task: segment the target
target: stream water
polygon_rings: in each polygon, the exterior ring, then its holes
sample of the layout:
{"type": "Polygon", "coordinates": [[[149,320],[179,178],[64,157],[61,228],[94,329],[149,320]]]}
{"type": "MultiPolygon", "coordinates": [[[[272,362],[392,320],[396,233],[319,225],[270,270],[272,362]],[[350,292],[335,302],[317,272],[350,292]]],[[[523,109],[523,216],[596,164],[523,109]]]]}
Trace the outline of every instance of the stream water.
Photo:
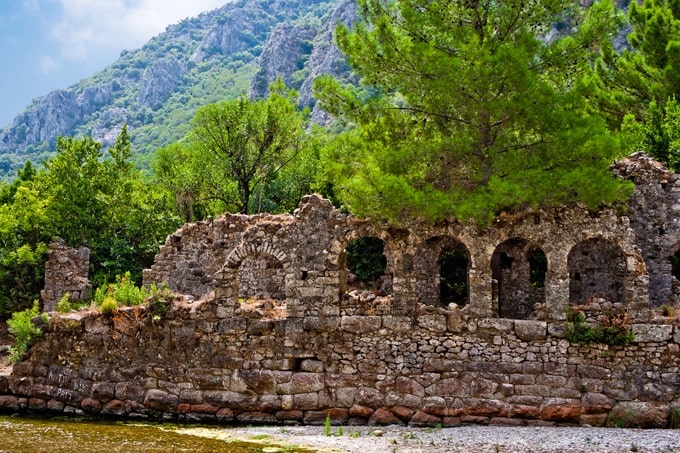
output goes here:
{"type": "Polygon", "coordinates": [[[12,416],[0,416],[0,452],[25,453],[41,452],[60,453],[78,453],[101,452],[111,453],[146,452],[181,452],[202,453],[212,452],[247,453],[272,453],[276,452],[297,453],[310,452],[292,445],[277,446],[270,444],[266,436],[259,437],[251,442],[238,441],[231,438],[228,427],[200,427],[192,426],[143,423],[108,423],[67,419],[49,419],[12,416]]]}

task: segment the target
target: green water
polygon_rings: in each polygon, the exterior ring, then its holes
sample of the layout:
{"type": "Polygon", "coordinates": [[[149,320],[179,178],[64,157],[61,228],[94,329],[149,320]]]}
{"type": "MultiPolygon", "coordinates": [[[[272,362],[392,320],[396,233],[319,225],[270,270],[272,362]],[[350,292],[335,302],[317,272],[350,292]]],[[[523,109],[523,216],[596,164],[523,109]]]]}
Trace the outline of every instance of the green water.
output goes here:
{"type": "Polygon", "coordinates": [[[310,451],[290,445],[275,445],[265,436],[251,442],[236,441],[230,438],[228,427],[199,427],[135,423],[107,423],[56,419],[40,419],[10,416],[0,416],[0,452],[26,453],[35,452],[65,452],[72,453],[103,452],[107,453],[178,452],[220,452],[239,453],[272,452],[301,453],[310,451]]]}

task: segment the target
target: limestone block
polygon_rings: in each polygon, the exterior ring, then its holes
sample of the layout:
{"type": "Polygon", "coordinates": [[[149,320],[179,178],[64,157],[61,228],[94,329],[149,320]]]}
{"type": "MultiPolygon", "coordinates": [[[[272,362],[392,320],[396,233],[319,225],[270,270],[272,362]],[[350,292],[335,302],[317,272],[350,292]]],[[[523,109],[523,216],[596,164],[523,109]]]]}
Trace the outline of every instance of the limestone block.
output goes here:
{"type": "Polygon", "coordinates": [[[558,398],[548,398],[541,404],[539,416],[541,420],[561,422],[574,422],[579,420],[581,410],[581,406],[578,400],[558,398]]]}
{"type": "Polygon", "coordinates": [[[418,317],[417,320],[418,323],[421,328],[434,332],[445,332],[447,329],[447,318],[445,315],[433,314],[428,315],[423,315],[418,317]]]}
{"type": "Polygon", "coordinates": [[[381,326],[382,322],[382,317],[378,316],[342,316],[341,321],[341,329],[350,332],[360,334],[378,330],[381,326]]]}
{"type": "Polygon", "coordinates": [[[171,412],[175,410],[178,404],[179,400],[177,396],[158,389],[152,389],[147,391],[144,400],[144,405],[147,407],[155,410],[171,412]]]}
{"type": "Polygon", "coordinates": [[[512,332],[514,324],[514,320],[510,319],[498,318],[486,318],[478,320],[478,329],[482,332],[493,334],[507,334],[512,332]]]}
{"type": "Polygon", "coordinates": [[[635,342],[666,342],[673,337],[673,325],[641,324],[635,324],[631,327],[635,337],[635,342]]]}
{"type": "Polygon", "coordinates": [[[668,404],[636,401],[626,401],[615,404],[609,414],[607,422],[607,426],[645,428],[665,428],[666,426],[670,410],[668,404]]]}
{"type": "Polygon", "coordinates": [[[547,336],[547,322],[543,321],[529,320],[515,320],[514,324],[515,332],[518,338],[528,341],[544,340],[547,336]]]}

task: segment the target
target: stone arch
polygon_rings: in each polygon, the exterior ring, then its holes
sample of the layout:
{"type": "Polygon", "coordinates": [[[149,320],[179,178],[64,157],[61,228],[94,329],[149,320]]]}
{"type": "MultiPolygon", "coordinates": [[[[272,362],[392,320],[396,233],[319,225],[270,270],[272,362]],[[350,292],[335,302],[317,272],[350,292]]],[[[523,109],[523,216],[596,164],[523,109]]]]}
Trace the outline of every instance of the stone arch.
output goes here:
{"type": "Polygon", "coordinates": [[[569,302],[573,305],[580,305],[585,304],[594,297],[601,298],[613,303],[625,303],[626,260],[623,252],[619,246],[608,240],[601,238],[590,238],[582,241],[573,246],[568,255],[569,283],[569,302]]]}
{"type": "Polygon", "coordinates": [[[271,255],[278,259],[282,264],[288,261],[286,254],[280,250],[274,245],[267,241],[255,243],[242,244],[231,252],[226,259],[225,267],[234,268],[238,268],[243,260],[250,255],[259,254],[264,254],[271,255]]]}
{"type": "MultiPolygon", "coordinates": [[[[215,274],[215,296],[230,310],[237,306],[240,298],[246,298],[255,296],[282,299],[286,297],[285,278],[285,272],[289,265],[288,256],[272,244],[265,242],[242,244],[231,252],[227,257],[224,266],[215,274]],[[241,269],[244,261],[252,273],[249,278],[244,275],[245,271],[241,269]],[[255,283],[260,276],[264,281],[262,285],[255,283]],[[275,278],[268,278],[268,274],[272,274],[275,278]],[[264,275],[251,275],[259,272],[264,275]],[[239,284],[246,281],[245,285],[239,284]]],[[[232,313],[229,310],[226,314],[232,313]]]]}
{"type": "Polygon", "coordinates": [[[499,317],[515,319],[528,319],[536,316],[535,309],[537,304],[545,303],[545,281],[547,270],[547,258],[545,252],[535,243],[520,237],[514,237],[506,240],[497,246],[492,256],[491,264],[493,291],[493,302],[499,317]]]}
{"type": "Polygon", "coordinates": [[[420,302],[429,305],[445,306],[452,302],[462,306],[469,304],[471,257],[469,250],[464,243],[457,239],[449,236],[436,236],[428,239],[422,243],[419,249],[414,267],[417,278],[416,285],[416,293],[420,302]]]}

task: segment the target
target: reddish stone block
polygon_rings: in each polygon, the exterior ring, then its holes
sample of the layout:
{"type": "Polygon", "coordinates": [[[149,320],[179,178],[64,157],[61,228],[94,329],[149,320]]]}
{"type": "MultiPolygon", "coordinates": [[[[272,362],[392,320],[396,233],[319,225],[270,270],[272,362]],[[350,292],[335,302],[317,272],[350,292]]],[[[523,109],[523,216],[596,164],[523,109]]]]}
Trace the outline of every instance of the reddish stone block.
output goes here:
{"type": "Polygon", "coordinates": [[[415,410],[402,406],[396,406],[391,409],[394,414],[400,419],[405,422],[408,422],[413,416],[416,412],[415,410]]]}
{"type": "Polygon", "coordinates": [[[409,426],[419,427],[423,427],[434,426],[442,424],[442,419],[438,417],[428,414],[422,411],[417,411],[409,421],[409,426]]]}
{"type": "Polygon", "coordinates": [[[369,419],[368,424],[371,425],[403,425],[404,423],[392,413],[389,409],[385,408],[378,408],[369,419]]]}

